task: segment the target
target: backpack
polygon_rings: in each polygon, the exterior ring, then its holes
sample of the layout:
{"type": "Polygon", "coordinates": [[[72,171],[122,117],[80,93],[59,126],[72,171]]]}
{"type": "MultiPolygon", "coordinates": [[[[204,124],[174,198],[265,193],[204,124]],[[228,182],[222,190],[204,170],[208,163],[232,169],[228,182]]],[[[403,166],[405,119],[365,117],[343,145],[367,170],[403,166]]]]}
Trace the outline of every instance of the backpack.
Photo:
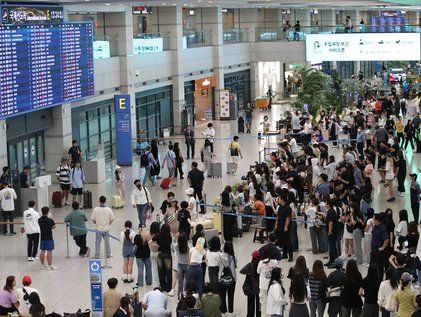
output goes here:
{"type": "Polygon", "coordinates": [[[224,266],[222,271],[222,275],[220,277],[219,281],[221,285],[225,286],[229,286],[233,284],[235,282],[234,279],[230,266],[231,261],[229,258],[228,266],[224,266]]]}
{"type": "Polygon", "coordinates": [[[141,167],[145,167],[149,166],[149,162],[148,155],[149,154],[143,153],[140,158],[140,165],[141,167]]]}

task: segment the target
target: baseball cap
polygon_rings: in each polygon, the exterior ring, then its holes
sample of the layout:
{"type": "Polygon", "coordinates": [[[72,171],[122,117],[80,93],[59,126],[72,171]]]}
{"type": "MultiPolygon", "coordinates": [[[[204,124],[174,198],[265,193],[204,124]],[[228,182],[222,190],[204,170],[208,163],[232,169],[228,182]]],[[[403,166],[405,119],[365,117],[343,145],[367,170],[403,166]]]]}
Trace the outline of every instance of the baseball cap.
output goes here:
{"type": "Polygon", "coordinates": [[[343,267],[344,262],[342,258],[336,258],[334,262],[334,266],[339,269],[343,267]]]}
{"type": "Polygon", "coordinates": [[[24,284],[31,284],[32,282],[31,277],[27,275],[25,275],[24,277],[23,275],[22,282],[24,284]]]}

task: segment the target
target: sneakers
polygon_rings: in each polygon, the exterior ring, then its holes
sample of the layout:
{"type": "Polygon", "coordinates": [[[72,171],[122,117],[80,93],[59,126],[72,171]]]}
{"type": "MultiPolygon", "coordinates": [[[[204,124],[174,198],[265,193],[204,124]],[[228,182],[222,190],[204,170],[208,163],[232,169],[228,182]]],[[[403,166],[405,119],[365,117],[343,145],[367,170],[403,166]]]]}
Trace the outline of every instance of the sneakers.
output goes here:
{"type": "Polygon", "coordinates": [[[31,257],[28,257],[27,261],[29,262],[33,262],[35,260],[31,257]]]}
{"type": "Polygon", "coordinates": [[[168,296],[173,297],[174,295],[174,289],[170,289],[172,290],[169,292],[168,291],[168,296]]]}
{"type": "Polygon", "coordinates": [[[46,266],[45,265],[41,265],[41,270],[44,271],[46,270],[46,266]]]}
{"type": "Polygon", "coordinates": [[[57,267],[52,265],[48,267],[45,269],[49,271],[57,270],[59,268],[57,267]]]}
{"type": "Polygon", "coordinates": [[[94,259],[98,259],[101,257],[98,255],[93,255],[92,258],[94,259]]]}
{"type": "Polygon", "coordinates": [[[90,255],[90,248],[88,247],[86,252],[84,256],[87,257],[91,256],[90,255]]]}

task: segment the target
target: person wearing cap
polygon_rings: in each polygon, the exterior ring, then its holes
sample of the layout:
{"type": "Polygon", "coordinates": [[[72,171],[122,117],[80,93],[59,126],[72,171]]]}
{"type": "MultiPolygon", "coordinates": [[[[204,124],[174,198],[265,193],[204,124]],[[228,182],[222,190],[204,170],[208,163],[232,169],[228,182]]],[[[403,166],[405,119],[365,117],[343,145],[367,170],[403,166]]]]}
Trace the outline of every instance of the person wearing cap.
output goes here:
{"type": "MultiPolygon", "coordinates": [[[[12,188],[10,188],[8,183],[4,183],[3,188],[0,192],[0,201],[1,213],[3,222],[13,222],[13,215],[15,208],[15,201],[17,197],[15,190],[12,188]]],[[[15,235],[14,228],[14,224],[9,224],[10,231],[10,235],[15,235]]],[[[3,223],[2,228],[2,234],[5,235],[7,234],[7,225],[3,223]]]]}
{"type": "Polygon", "coordinates": [[[124,207],[125,197],[125,175],[121,167],[117,165],[115,168],[114,173],[114,181],[116,188],[116,190],[121,200],[124,207]]]}
{"type": "Polygon", "coordinates": [[[68,203],[68,199],[70,188],[70,166],[68,165],[68,161],[67,157],[63,156],[61,160],[61,164],[57,167],[56,172],[56,176],[62,192],[62,198],[64,202],[64,205],[70,205],[69,201],[68,203]]]}
{"type": "Polygon", "coordinates": [[[69,176],[70,174],[71,193],[73,197],[73,201],[77,201],[80,204],[82,204],[83,191],[83,187],[85,182],[85,176],[83,168],[81,166],[81,162],[79,161],[75,161],[74,166],[71,170],[69,176]]]}
{"type": "Polygon", "coordinates": [[[87,245],[86,240],[87,232],[85,222],[88,221],[87,217],[83,211],[79,210],[79,203],[75,201],[72,204],[72,211],[65,217],[64,222],[70,226],[70,234],[73,238],[76,244],[80,248],[79,255],[81,257],[88,257],[91,249],[87,245]]]}
{"type": "Polygon", "coordinates": [[[38,250],[40,231],[40,227],[38,221],[40,217],[39,213],[34,209],[35,205],[35,201],[28,201],[28,209],[24,211],[23,215],[23,219],[24,227],[27,237],[28,243],[27,247],[27,251],[28,261],[31,262],[36,260],[38,250]]]}
{"type": "Polygon", "coordinates": [[[30,170],[31,170],[30,166],[25,166],[20,174],[19,178],[20,180],[20,187],[23,188],[28,188],[30,187],[29,178],[30,170]]]}
{"type": "Polygon", "coordinates": [[[16,292],[17,298],[20,304],[19,307],[19,311],[21,315],[25,315],[29,314],[30,303],[29,302],[29,295],[34,292],[38,294],[39,296],[39,291],[36,289],[29,286],[32,284],[32,280],[30,276],[26,275],[22,277],[22,282],[23,286],[22,287],[17,289],[16,292]]]}
{"type": "Polygon", "coordinates": [[[189,188],[185,191],[188,198],[187,201],[188,205],[187,209],[193,217],[193,219],[195,219],[197,215],[196,202],[196,200],[194,196],[194,190],[193,188],[189,188]]]}
{"type": "Polygon", "coordinates": [[[397,314],[400,317],[409,317],[413,314],[416,309],[416,294],[412,287],[412,279],[413,279],[412,275],[405,271],[400,278],[400,284],[398,289],[395,295],[396,296],[397,314]]]}
{"type": "Polygon", "coordinates": [[[415,173],[411,173],[413,174],[409,174],[411,180],[410,187],[410,198],[411,208],[413,215],[414,219],[417,223],[418,225],[419,219],[420,200],[420,196],[421,192],[420,186],[417,181],[417,174],[415,173]]]}
{"type": "Polygon", "coordinates": [[[328,275],[327,280],[327,297],[329,301],[328,313],[329,317],[336,317],[340,313],[342,304],[341,297],[341,289],[343,282],[345,278],[345,273],[343,270],[343,266],[344,262],[342,258],[336,258],[333,267],[336,269],[328,275]]]}

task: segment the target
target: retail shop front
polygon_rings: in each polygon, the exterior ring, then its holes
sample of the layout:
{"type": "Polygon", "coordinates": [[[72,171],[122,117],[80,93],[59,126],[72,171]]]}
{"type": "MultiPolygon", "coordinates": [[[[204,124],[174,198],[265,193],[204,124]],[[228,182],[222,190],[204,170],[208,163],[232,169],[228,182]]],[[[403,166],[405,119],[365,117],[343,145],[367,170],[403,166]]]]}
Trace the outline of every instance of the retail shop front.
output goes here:
{"type": "Polygon", "coordinates": [[[214,94],[214,90],[216,83],[216,77],[207,77],[191,81],[185,82],[185,105],[183,111],[183,121],[184,126],[188,125],[195,125],[207,122],[213,120],[215,111],[214,94]]]}

